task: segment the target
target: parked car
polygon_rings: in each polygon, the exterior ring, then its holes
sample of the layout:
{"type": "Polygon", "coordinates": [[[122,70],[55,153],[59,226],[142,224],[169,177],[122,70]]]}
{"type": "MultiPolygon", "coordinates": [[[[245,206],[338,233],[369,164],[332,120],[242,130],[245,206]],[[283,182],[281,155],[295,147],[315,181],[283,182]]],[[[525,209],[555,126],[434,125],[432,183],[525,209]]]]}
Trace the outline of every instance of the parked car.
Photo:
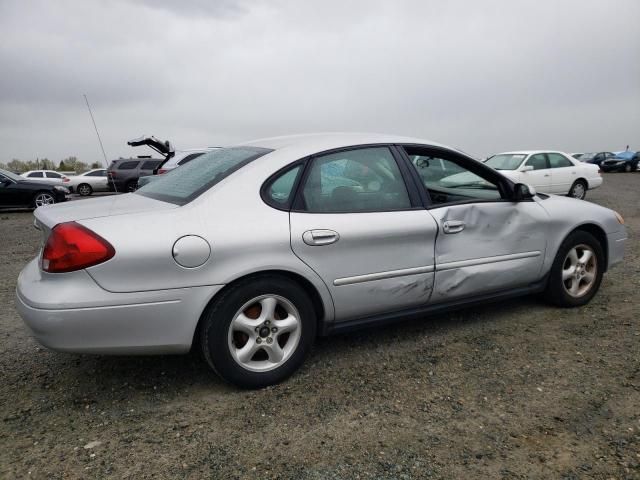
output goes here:
{"type": "Polygon", "coordinates": [[[590,153],[584,153],[580,156],[579,160],[582,162],[594,164],[600,166],[602,162],[608,159],[615,157],[615,154],[611,152],[594,152],[590,153]]]}
{"type": "Polygon", "coordinates": [[[142,176],[152,174],[154,170],[161,164],[163,160],[144,157],[142,158],[134,158],[113,160],[107,170],[109,182],[109,190],[120,192],[134,192],[138,187],[138,179],[142,176]]]}
{"type": "Polygon", "coordinates": [[[31,181],[38,182],[61,185],[65,185],[69,183],[69,177],[58,172],[51,170],[33,170],[22,173],[21,176],[27,178],[31,181]]]}
{"type": "Polygon", "coordinates": [[[107,174],[107,170],[103,168],[96,169],[93,169],[79,175],[69,177],[69,189],[71,192],[75,192],[82,196],[90,196],[94,191],[98,192],[103,191],[109,191],[108,179],[107,174]]]}
{"type": "Polygon", "coordinates": [[[609,158],[605,160],[600,164],[600,168],[606,172],[614,171],[631,172],[637,170],[640,158],[640,152],[628,151],[623,151],[621,152],[617,152],[613,158],[609,158]]]}
{"type": "Polygon", "coordinates": [[[585,154],[583,153],[571,153],[570,156],[578,160],[580,160],[581,156],[585,154]]]}
{"type": "Polygon", "coordinates": [[[0,208],[36,208],[44,205],[48,205],[65,201],[69,191],[66,187],[34,181],[8,171],[0,169],[0,208]]]}
{"type": "Polygon", "coordinates": [[[495,169],[515,182],[522,182],[533,186],[539,191],[547,193],[566,195],[580,199],[584,199],[588,190],[599,187],[603,181],[597,166],[583,163],[561,152],[551,151],[521,151],[503,153],[495,155],[486,160],[485,164],[495,169]]]}
{"type": "Polygon", "coordinates": [[[605,270],[622,261],[626,234],[621,215],[597,204],[542,194],[453,149],[424,140],[394,136],[358,134],[318,134],[266,139],[214,151],[202,156],[130,194],[37,209],[34,216],[45,237],[44,249],[22,270],[17,283],[17,309],[40,343],[55,350],[106,354],[181,353],[200,348],[209,365],[225,379],[243,387],[260,387],[284,380],[301,365],[316,336],[431,314],[484,302],[543,292],[548,300],[563,307],[585,306],[598,291],[605,270]],[[446,184],[428,171],[444,164],[463,171],[477,180],[446,184]]]}

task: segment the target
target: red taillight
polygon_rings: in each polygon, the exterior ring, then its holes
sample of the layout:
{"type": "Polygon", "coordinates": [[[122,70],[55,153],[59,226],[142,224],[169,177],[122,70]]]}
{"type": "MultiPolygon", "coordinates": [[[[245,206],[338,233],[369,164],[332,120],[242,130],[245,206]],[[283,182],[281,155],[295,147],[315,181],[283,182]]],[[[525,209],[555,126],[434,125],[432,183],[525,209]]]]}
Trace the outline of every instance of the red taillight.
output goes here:
{"type": "Polygon", "coordinates": [[[67,177],[63,177],[62,182],[65,183],[70,181],[71,180],[67,177]]]}
{"type": "Polygon", "coordinates": [[[75,222],[58,224],[53,229],[44,248],[42,260],[42,269],[47,272],[54,273],[59,273],[75,271],[101,263],[111,258],[116,254],[113,246],[104,239],[92,231],[75,222]]]}
{"type": "Polygon", "coordinates": [[[163,169],[159,169],[157,173],[160,174],[164,174],[169,170],[163,169]]]}

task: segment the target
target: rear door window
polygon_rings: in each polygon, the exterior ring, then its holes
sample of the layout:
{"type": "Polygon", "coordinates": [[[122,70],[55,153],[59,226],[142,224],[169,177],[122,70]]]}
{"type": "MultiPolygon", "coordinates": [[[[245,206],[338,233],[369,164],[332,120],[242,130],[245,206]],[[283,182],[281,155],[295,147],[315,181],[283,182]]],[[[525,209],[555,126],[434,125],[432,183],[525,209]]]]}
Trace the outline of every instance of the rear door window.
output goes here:
{"type": "Polygon", "coordinates": [[[46,176],[50,178],[61,178],[63,177],[59,174],[55,172],[46,172],[46,176]]]}
{"type": "Polygon", "coordinates": [[[126,161],[119,163],[120,164],[116,167],[120,170],[130,170],[134,169],[138,166],[139,162],[140,161],[126,161]]]}
{"type": "Polygon", "coordinates": [[[30,178],[44,178],[43,172],[33,172],[27,175],[30,178]]]}

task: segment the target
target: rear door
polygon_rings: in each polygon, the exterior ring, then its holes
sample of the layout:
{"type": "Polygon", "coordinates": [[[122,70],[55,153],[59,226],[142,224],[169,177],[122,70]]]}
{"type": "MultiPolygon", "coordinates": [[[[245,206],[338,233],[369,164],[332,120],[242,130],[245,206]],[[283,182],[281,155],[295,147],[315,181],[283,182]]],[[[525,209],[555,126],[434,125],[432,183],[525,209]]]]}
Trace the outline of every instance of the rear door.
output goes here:
{"type": "Polygon", "coordinates": [[[310,158],[290,215],[291,243],[294,253],[317,273],[327,285],[334,301],[336,321],[347,320],[375,313],[381,313],[424,304],[428,302],[433,282],[433,247],[438,225],[422,206],[406,164],[399,164],[391,146],[372,146],[334,152],[310,158]]]}
{"type": "Polygon", "coordinates": [[[567,194],[574,182],[578,177],[578,168],[567,158],[559,153],[546,153],[549,161],[551,176],[551,188],[550,193],[561,194],[567,194]]]}
{"type": "Polygon", "coordinates": [[[551,189],[551,173],[545,153],[531,155],[527,160],[524,165],[534,168],[531,170],[521,172],[521,181],[526,184],[534,186],[537,191],[550,193],[551,189]]]}
{"type": "Polygon", "coordinates": [[[60,174],[56,172],[51,172],[47,171],[49,172],[45,172],[46,177],[49,183],[56,184],[62,184],[63,182],[63,176],[60,174]]]}
{"type": "Polygon", "coordinates": [[[406,152],[430,199],[428,209],[439,229],[434,251],[436,269],[433,292],[431,298],[432,303],[444,302],[526,286],[540,279],[546,246],[546,235],[543,227],[547,219],[547,213],[534,201],[515,202],[510,200],[509,183],[499,173],[480,163],[451,151],[426,147],[405,147],[406,152]],[[438,172],[434,175],[429,171],[433,168],[439,170],[442,162],[454,164],[465,172],[438,180],[438,172]]]}

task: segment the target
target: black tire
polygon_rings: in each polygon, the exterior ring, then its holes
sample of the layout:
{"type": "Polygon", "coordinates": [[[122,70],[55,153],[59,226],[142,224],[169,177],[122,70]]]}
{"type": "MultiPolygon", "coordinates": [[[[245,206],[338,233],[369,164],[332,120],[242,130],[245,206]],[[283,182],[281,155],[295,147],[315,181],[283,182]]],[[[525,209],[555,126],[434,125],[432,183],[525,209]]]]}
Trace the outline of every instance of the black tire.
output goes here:
{"type": "Polygon", "coordinates": [[[204,312],[199,331],[200,345],[205,360],[214,371],[226,381],[242,388],[255,389],[278,383],[286,379],[300,367],[312,347],[316,334],[316,316],[312,302],[304,290],[295,282],[285,277],[274,275],[261,275],[238,283],[222,293],[204,312]],[[263,295],[275,295],[285,299],[295,306],[300,315],[300,336],[295,348],[283,364],[272,370],[257,372],[246,369],[233,356],[229,342],[229,331],[231,323],[238,312],[246,303],[263,295]]]}
{"type": "Polygon", "coordinates": [[[81,196],[89,196],[93,193],[93,189],[90,185],[86,183],[83,183],[77,186],[77,193],[81,196]]]}
{"type": "Polygon", "coordinates": [[[600,286],[605,268],[605,258],[603,249],[600,243],[594,236],[587,232],[578,230],[571,233],[562,243],[557,253],[551,268],[547,286],[544,295],[547,300],[556,305],[562,307],[577,307],[587,304],[597,292],[600,286]],[[572,296],[567,291],[562,276],[563,268],[568,255],[571,249],[580,245],[587,245],[593,250],[597,267],[594,280],[588,291],[579,297],[572,296]]]}
{"type": "Polygon", "coordinates": [[[131,180],[126,183],[125,188],[126,192],[130,192],[128,193],[134,192],[136,191],[138,187],[138,183],[137,180],[131,180]]]}
{"type": "Polygon", "coordinates": [[[632,166],[630,163],[625,163],[623,170],[625,173],[629,173],[633,171],[632,166]]]}
{"type": "Polygon", "coordinates": [[[578,199],[582,200],[586,197],[587,189],[588,188],[587,184],[584,180],[580,179],[574,182],[569,191],[567,196],[578,199]]]}

